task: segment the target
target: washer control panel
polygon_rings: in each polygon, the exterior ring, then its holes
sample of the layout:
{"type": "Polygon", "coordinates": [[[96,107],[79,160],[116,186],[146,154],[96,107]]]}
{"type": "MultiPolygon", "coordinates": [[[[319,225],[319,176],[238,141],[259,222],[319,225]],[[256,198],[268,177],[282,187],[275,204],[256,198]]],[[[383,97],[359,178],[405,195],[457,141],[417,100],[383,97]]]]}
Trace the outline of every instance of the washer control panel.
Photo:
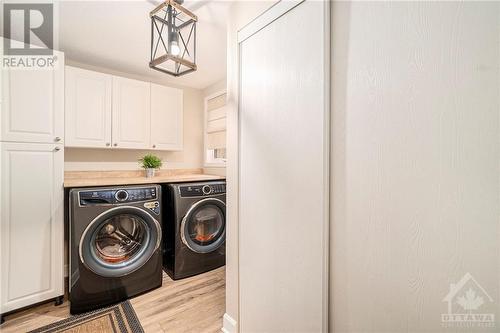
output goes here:
{"type": "Polygon", "coordinates": [[[181,186],[179,188],[181,197],[198,197],[214,195],[220,195],[226,193],[226,183],[208,183],[206,184],[201,184],[181,186]]]}
{"type": "Polygon", "coordinates": [[[86,206],[100,204],[106,204],[129,203],[142,201],[157,200],[158,198],[157,187],[143,187],[141,188],[110,189],[97,190],[81,191],[80,190],[79,195],[80,206],[86,206]]]}

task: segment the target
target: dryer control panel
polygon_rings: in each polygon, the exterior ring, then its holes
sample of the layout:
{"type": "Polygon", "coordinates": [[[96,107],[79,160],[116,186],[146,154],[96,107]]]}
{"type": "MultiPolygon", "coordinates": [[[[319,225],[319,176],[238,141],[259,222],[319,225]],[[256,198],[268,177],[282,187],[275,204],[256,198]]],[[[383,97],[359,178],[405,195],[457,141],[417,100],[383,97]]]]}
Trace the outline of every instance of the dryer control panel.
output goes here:
{"type": "Polygon", "coordinates": [[[221,195],[226,193],[226,183],[208,183],[206,184],[201,184],[181,186],[179,188],[181,197],[197,197],[208,196],[221,195]]]}
{"type": "Polygon", "coordinates": [[[141,188],[108,189],[83,191],[79,192],[79,198],[80,206],[86,206],[100,204],[111,204],[128,203],[153,200],[158,200],[158,192],[156,187],[143,187],[141,188]]]}

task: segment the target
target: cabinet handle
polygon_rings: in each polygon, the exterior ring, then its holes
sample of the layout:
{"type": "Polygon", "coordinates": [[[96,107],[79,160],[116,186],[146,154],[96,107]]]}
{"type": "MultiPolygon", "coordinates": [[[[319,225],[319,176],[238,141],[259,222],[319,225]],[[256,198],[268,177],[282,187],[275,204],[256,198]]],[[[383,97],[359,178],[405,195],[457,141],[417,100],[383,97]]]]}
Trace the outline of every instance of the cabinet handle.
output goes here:
{"type": "Polygon", "coordinates": [[[107,144],[106,142],[106,146],[109,147],[110,145],[109,141],[107,144]]]}
{"type": "Polygon", "coordinates": [[[55,139],[55,142],[57,142],[61,141],[61,138],[59,137],[55,137],[54,141],[55,139]]]}
{"type": "Polygon", "coordinates": [[[55,147],[54,150],[56,152],[60,151],[60,148],[59,147],[55,147]]]}
{"type": "Polygon", "coordinates": [[[115,147],[119,145],[116,143],[113,144],[115,147]]]}
{"type": "Polygon", "coordinates": [[[156,145],[153,145],[152,148],[156,148],[156,145]]]}

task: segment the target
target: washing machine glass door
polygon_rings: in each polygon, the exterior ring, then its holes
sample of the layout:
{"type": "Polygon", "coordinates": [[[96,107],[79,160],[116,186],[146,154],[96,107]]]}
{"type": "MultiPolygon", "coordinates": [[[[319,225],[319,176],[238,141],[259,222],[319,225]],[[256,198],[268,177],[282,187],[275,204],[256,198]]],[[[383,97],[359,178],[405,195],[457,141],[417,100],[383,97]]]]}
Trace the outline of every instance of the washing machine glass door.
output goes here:
{"type": "Polygon", "coordinates": [[[225,239],[225,203],[218,199],[212,198],[208,198],[199,201],[190,207],[181,224],[181,237],[184,244],[193,251],[199,253],[206,253],[214,251],[224,243],[225,239]]]}
{"type": "Polygon", "coordinates": [[[105,277],[117,277],[127,275],[143,266],[160,246],[161,234],[160,224],[149,214],[140,208],[129,206],[123,206],[110,209],[93,220],[86,229],[80,241],[80,258],[83,264],[95,273],[105,277]]]}

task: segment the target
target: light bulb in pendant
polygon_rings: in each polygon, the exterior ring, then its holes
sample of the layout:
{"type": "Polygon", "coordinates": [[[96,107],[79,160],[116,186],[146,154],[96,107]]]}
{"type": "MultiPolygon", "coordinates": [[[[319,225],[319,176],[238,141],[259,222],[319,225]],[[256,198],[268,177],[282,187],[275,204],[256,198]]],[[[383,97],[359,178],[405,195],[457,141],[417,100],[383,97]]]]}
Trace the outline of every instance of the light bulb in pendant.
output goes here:
{"type": "Polygon", "coordinates": [[[177,42],[172,41],[170,45],[172,55],[177,56],[180,54],[180,48],[177,42]]]}
{"type": "Polygon", "coordinates": [[[177,56],[179,55],[181,51],[179,45],[178,41],[179,37],[178,38],[178,33],[174,32],[171,34],[170,45],[170,51],[172,55],[177,56]]]}

